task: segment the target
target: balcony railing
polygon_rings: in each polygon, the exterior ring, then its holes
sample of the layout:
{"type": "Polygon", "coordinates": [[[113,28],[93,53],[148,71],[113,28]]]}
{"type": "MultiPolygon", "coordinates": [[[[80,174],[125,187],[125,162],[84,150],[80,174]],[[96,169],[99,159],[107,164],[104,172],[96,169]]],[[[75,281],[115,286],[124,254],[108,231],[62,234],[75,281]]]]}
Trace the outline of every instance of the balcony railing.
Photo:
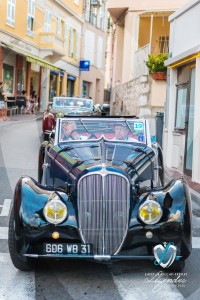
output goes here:
{"type": "Polygon", "coordinates": [[[87,9],[85,12],[85,20],[92,24],[94,26],[98,28],[103,31],[104,29],[104,19],[101,15],[97,14],[92,11],[87,9]]]}
{"type": "Polygon", "coordinates": [[[150,53],[150,44],[148,44],[143,47],[139,49],[135,52],[134,67],[133,71],[134,70],[133,74],[135,78],[144,75],[148,75],[148,69],[145,62],[146,62],[148,58],[148,54],[150,53]]]}
{"type": "Polygon", "coordinates": [[[61,37],[59,37],[52,33],[44,32],[42,33],[40,33],[40,47],[44,49],[48,49],[53,51],[54,52],[63,56],[65,55],[65,42],[63,38],[61,37]]]}

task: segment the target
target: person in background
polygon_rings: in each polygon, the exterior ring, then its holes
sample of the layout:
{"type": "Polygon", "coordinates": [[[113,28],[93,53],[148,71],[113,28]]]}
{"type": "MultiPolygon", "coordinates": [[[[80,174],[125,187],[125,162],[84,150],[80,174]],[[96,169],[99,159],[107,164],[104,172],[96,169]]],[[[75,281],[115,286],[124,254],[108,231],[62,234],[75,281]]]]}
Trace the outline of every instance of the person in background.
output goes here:
{"type": "Polygon", "coordinates": [[[39,110],[39,104],[38,95],[35,94],[35,103],[34,112],[38,112],[39,110]]]}
{"type": "Polygon", "coordinates": [[[26,90],[22,90],[22,94],[21,99],[24,99],[26,103],[26,107],[24,108],[26,108],[26,112],[29,112],[29,107],[30,105],[29,100],[29,96],[28,98],[26,90]]]}
{"type": "Polygon", "coordinates": [[[32,91],[30,99],[30,102],[29,113],[35,113],[35,98],[36,100],[35,95],[37,97],[35,93],[37,92],[33,91],[32,91]]]}
{"type": "Polygon", "coordinates": [[[7,119],[7,98],[6,94],[3,89],[3,82],[0,82],[0,121],[2,118],[5,122],[7,119]]]}

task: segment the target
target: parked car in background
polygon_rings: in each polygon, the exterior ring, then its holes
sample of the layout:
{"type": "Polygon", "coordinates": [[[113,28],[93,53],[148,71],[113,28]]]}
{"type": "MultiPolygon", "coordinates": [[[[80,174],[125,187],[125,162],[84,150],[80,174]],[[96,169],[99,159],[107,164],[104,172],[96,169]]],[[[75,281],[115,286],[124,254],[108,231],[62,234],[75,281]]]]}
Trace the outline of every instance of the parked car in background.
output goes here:
{"type": "Polygon", "coordinates": [[[94,104],[94,114],[98,116],[101,116],[101,104],[97,103],[98,104],[94,104]]]}
{"type": "Polygon", "coordinates": [[[32,270],[36,258],[61,259],[88,259],[100,262],[109,262],[119,260],[141,260],[149,259],[155,262],[156,255],[161,258],[156,261],[163,263],[166,252],[171,264],[170,270],[179,271],[184,267],[184,262],[191,253],[191,203],[188,185],[183,178],[171,180],[167,185],[164,185],[162,150],[157,144],[151,144],[148,121],[129,117],[112,118],[82,117],[66,117],[57,119],[55,133],[49,140],[42,143],[39,152],[38,182],[29,176],[22,176],[16,185],[12,210],[9,223],[9,249],[11,258],[15,267],[21,270],[32,270]],[[175,248],[176,252],[169,252],[175,248]],[[168,248],[163,248],[166,243],[168,248]]]}
{"type": "Polygon", "coordinates": [[[72,97],[54,97],[53,100],[52,104],[49,104],[46,111],[44,112],[43,119],[43,130],[44,140],[48,139],[49,133],[55,125],[57,116],[58,117],[63,117],[69,115],[75,115],[73,116],[80,115],[87,115],[89,116],[94,114],[93,105],[93,100],[91,99],[72,97]]]}
{"type": "Polygon", "coordinates": [[[104,103],[103,105],[102,103],[101,110],[101,115],[104,116],[110,115],[110,104],[106,103],[104,103]]]}

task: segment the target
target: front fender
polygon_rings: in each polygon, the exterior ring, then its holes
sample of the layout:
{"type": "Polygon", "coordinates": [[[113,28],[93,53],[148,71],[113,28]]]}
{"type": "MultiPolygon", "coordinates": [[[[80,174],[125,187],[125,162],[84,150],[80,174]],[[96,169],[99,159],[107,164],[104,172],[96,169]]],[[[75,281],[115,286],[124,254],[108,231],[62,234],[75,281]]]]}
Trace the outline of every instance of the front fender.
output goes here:
{"type": "Polygon", "coordinates": [[[66,205],[68,210],[68,218],[61,224],[56,226],[63,226],[68,225],[72,226],[77,227],[77,222],[75,216],[75,212],[72,204],[67,194],[62,191],[58,189],[43,186],[36,182],[33,178],[27,176],[23,176],[18,182],[15,190],[14,205],[15,219],[16,227],[16,231],[19,235],[22,230],[26,228],[29,230],[42,228],[44,226],[48,226],[49,224],[46,220],[43,215],[43,209],[49,198],[52,193],[57,192],[60,196],[62,200],[66,205]]]}
{"type": "Polygon", "coordinates": [[[141,235],[136,236],[136,231],[141,229],[145,232],[152,231],[154,237],[149,241],[152,245],[173,242],[176,247],[177,247],[178,255],[180,255],[185,259],[189,256],[192,250],[192,221],[191,198],[188,184],[187,184],[183,178],[178,179],[170,181],[166,186],[162,188],[149,190],[148,193],[145,193],[140,196],[139,201],[135,205],[133,209],[130,221],[130,232],[134,232],[134,234],[129,234],[127,237],[126,243],[138,243],[145,240],[141,239],[141,235]],[[146,201],[147,197],[153,197],[153,199],[161,205],[163,211],[163,215],[159,222],[153,225],[148,225],[142,222],[138,216],[139,206],[146,201]]]}

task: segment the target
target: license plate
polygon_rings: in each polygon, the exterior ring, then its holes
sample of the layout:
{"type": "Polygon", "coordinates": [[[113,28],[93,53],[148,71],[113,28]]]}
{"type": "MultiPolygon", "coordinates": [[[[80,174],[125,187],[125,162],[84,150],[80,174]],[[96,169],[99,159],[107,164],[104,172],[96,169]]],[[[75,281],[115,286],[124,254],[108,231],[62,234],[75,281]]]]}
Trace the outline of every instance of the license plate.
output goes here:
{"type": "Polygon", "coordinates": [[[51,243],[44,243],[44,253],[47,254],[92,254],[92,245],[90,244],[76,244],[58,243],[59,244],[51,243]]]}

